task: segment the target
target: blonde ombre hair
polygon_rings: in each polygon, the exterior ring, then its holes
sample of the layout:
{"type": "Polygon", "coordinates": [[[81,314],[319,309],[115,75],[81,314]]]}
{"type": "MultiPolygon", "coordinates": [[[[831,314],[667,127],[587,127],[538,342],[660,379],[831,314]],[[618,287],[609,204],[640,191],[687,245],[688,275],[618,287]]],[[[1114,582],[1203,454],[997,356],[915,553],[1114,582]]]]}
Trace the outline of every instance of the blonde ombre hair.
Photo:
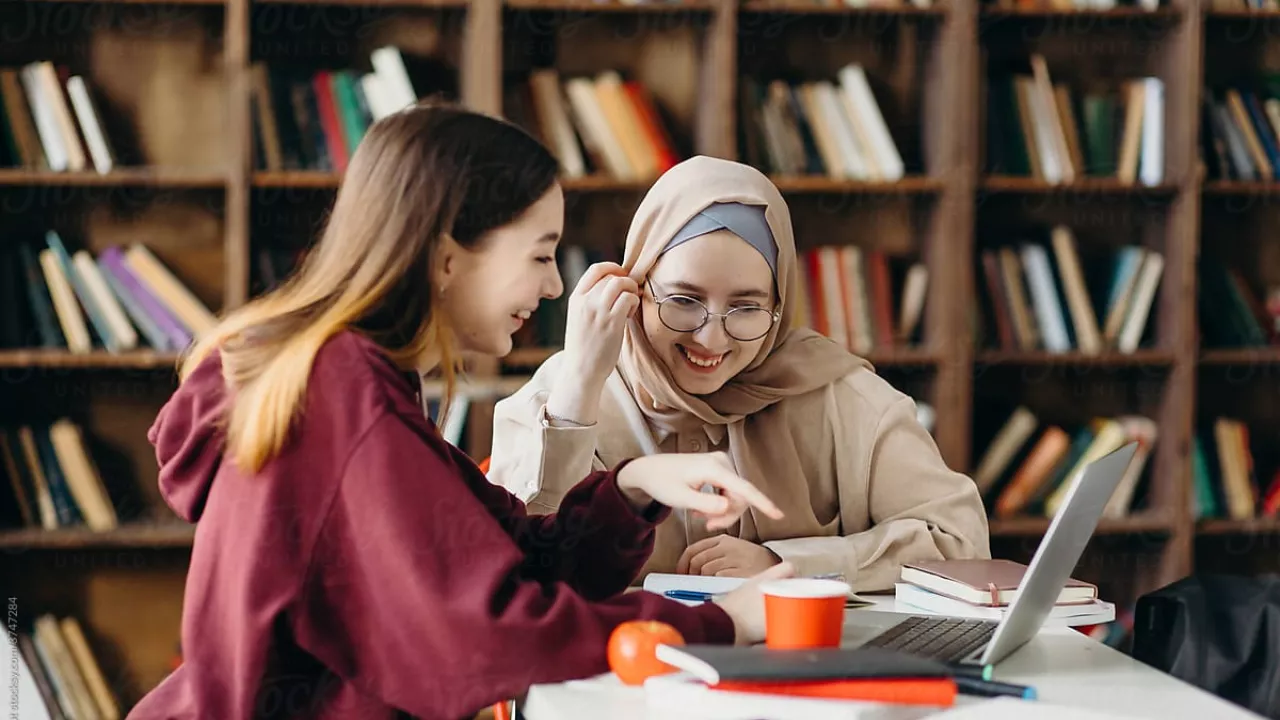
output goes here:
{"type": "Polygon", "coordinates": [[[362,333],[381,346],[398,366],[426,371],[426,364],[438,366],[446,385],[445,403],[452,396],[459,358],[449,320],[434,306],[437,250],[446,236],[465,248],[477,248],[489,231],[512,221],[550,189],[559,173],[556,160],[538,141],[511,123],[445,103],[423,103],[389,116],[371,126],[351,158],[323,232],[296,273],[276,289],[227,314],[215,329],[198,339],[178,365],[182,381],[214,351],[219,352],[231,402],[225,422],[226,453],[243,471],[255,472],[282,450],[306,393],[313,362],[327,340],[348,328],[362,333]]]}

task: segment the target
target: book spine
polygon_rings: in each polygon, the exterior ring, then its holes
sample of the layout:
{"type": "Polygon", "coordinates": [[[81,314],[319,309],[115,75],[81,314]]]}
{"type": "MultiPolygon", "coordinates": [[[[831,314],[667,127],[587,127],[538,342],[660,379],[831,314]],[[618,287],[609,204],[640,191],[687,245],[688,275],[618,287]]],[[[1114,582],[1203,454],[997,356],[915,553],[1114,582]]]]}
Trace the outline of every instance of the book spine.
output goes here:
{"type": "Polygon", "coordinates": [[[109,326],[100,307],[90,293],[87,284],[80,274],[56,231],[49,230],[46,234],[46,243],[55,254],[83,309],[99,338],[107,349],[117,353],[121,348],[121,343],[109,326]]]}
{"type": "Polygon", "coordinates": [[[132,272],[124,262],[123,251],[118,247],[112,247],[104,251],[100,257],[101,261],[120,281],[123,285],[138,301],[142,308],[168,336],[171,344],[177,348],[185,348],[192,340],[192,335],[176,318],[168,309],[132,272]]]}
{"type": "Polygon", "coordinates": [[[47,348],[67,348],[67,342],[55,317],[52,299],[44,279],[41,269],[31,248],[25,244],[19,244],[18,251],[25,275],[28,294],[42,345],[47,348]]]}

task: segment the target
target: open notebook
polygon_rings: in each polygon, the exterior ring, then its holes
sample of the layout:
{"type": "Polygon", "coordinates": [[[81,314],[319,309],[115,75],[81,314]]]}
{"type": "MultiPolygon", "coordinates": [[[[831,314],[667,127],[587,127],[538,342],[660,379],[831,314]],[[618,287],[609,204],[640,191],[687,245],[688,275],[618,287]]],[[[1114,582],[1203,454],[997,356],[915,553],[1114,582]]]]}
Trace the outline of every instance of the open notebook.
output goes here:
{"type": "MultiPolygon", "coordinates": [[[[735,578],[663,573],[649,573],[643,584],[644,590],[658,594],[665,594],[672,591],[687,593],[701,593],[715,595],[731,592],[746,581],[742,578],[735,578]]],[[[873,604],[872,602],[851,592],[846,599],[846,607],[856,607],[873,604]]],[[[682,597],[673,597],[678,601],[688,605],[697,605],[706,600],[693,599],[682,597]]]]}

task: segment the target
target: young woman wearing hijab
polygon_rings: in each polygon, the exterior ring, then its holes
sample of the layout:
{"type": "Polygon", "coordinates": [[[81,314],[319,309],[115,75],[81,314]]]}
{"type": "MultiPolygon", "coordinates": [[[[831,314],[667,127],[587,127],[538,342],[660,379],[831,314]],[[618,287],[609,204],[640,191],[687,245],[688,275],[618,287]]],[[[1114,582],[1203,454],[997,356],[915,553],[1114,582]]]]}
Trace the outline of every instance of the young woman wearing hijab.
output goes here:
{"type": "Polygon", "coordinates": [[[989,557],[987,518],[974,482],[944,465],[932,438],[917,421],[914,401],[877,376],[869,364],[813,330],[791,327],[797,289],[797,257],[787,205],[769,179],[749,165],[697,156],[672,168],[655,183],[640,205],[626,240],[623,265],[593,265],[570,297],[565,349],[546,361],[521,390],[497,404],[489,478],[541,510],[558,507],[576,477],[640,454],[724,451],[737,471],[779,504],[786,516],[778,520],[750,510],[727,532],[709,528],[697,519],[677,512],[658,529],[655,551],[640,575],[653,571],[746,577],[785,560],[803,575],[839,573],[859,591],[891,589],[905,561],[989,557]],[[608,311],[632,292],[642,294],[642,311],[628,320],[608,311]]]}
{"type": "MultiPolygon", "coordinates": [[[[302,267],[284,286],[227,315],[182,361],[180,385],[149,433],[160,463],[160,491],[177,514],[197,526],[183,608],[182,665],[132,709],[129,718],[460,718],[540,684],[605,672],[609,633],[623,621],[654,618],[675,626],[691,644],[762,640],[764,607],[755,581],[713,603],[692,607],[649,593],[622,593],[651,551],[655,526],[675,507],[704,515],[713,526],[730,526],[749,504],[775,517],[777,509],[712,453],[683,462],[658,456],[582,473],[551,516],[535,516],[507,492],[490,484],[470,459],[444,441],[422,411],[418,377],[438,367],[451,385],[452,359],[462,352],[502,355],[511,349],[511,335],[539,302],[563,291],[553,258],[564,216],[555,158],[526,133],[500,120],[448,106],[419,106],[392,115],[371,127],[350,161],[325,230],[302,267]],[[724,498],[697,492],[707,482],[726,491],[724,498]]],[[[761,578],[789,574],[786,566],[761,578]]]]}

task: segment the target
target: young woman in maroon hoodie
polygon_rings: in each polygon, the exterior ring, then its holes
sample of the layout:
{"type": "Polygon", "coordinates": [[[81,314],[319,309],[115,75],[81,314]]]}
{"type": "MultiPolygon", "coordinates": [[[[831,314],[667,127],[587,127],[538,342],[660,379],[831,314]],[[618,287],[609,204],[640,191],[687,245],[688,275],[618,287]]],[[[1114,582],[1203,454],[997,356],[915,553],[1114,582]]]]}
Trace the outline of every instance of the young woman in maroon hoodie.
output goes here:
{"type": "MultiPolygon", "coordinates": [[[[459,353],[506,354],[513,334],[543,300],[563,292],[553,255],[562,229],[563,198],[555,159],[531,137],[506,122],[449,106],[422,105],[375,123],[353,156],[322,236],[297,273],[278,289],[233,312],[192,348],[180,367],[181,385],[150,430],[160,465],[160,487],[169,505],[197,528],[186,588],[182,629],[183,664],[132,709],[130,718],[336,718],[367,720],[397,717],[460,718],[540,684],[607,672],[606,647],[611,630],[624,621],[645,618],[669,622],[690,642],[757,642],[763,634],[762,603],[754,582],[716,603],[691,608],[652,593],[623,593],[652,550],[655,526],[676,506],[705,514],[714,525],[731,526],[749,505],[775,514],[776,506],[732,472],[724,455],[653,456],[589,475],[566,496],[555,516],[532,516],[509,492],[488,482],[469,458],[442,439],[423,411],[418,378],[435,369],[452,385],[459,353]],[[706,482],[720,494],[697,491],[706,482]]],[[[576,307],[604,332],[634,310],[634,288],[618,277],[613,305],[602,312],[576,307]]]]}

